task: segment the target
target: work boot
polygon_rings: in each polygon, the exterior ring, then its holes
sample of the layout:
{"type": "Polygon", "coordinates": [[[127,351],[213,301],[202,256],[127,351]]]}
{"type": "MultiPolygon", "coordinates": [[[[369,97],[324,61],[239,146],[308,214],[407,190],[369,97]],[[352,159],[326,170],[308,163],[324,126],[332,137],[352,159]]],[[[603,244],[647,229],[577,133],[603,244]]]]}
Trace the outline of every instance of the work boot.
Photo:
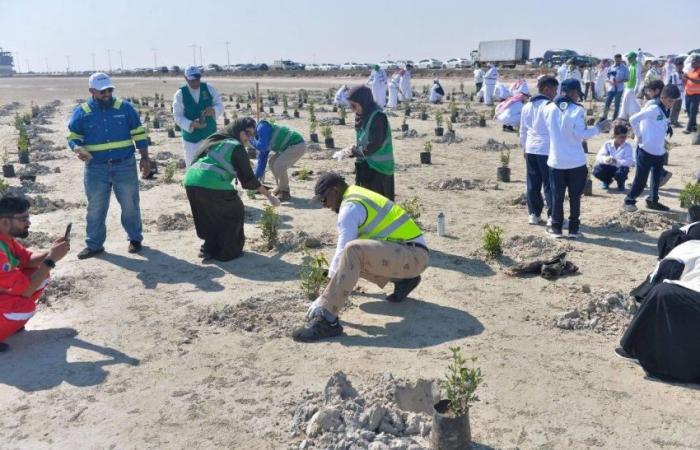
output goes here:
{"type": "Polygon", "coordinates": [[[291,196],[289,191],[281,191],[281,190],[277,193],[279,194],[275,194],[278,199],[282,202],[291,200],[291,196]]]}
{"type": "Polygon", "coordinates": [[[83,259],[87,259],[95,256],[105,251],[103,247],[98,249],[91,249],[87,247],[82,250],[82,251],[78,253],[77,258],[81,260],[83,259]]]}
{"type": "Polygon", "coordinates": [[[387,301],[397,303],[402,301],[419,285],[422,277],[418,276],[410,279],[404,279],[398,280],[394,282],[394,292],[386,297],[387,301]]]}
{"type": "Polygon", "coordinates": [[[128,252],[134,254],[132,253],[137,253],[141,251],[142,247],[142,243],[139,241],[130,241],[130,243],[128,247],[128,252]]]}
{"type": "Polygon", "coordinates": [[[344,330],[337,319],[333,322],[329,322],[323,316],[315,316],[312,320],[303,326],[297,329],[292,333],[292,337],[295,341],[302,342],[312,342],[341,335],[344,330]]]}

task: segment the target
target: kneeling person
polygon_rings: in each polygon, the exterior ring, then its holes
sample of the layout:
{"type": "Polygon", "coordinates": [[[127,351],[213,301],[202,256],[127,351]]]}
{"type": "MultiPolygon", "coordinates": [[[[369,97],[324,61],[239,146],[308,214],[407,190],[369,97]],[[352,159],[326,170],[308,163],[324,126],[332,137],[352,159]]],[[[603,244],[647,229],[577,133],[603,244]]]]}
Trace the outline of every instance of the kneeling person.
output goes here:
{"type": "Polygon", "coordinates": [[[2,341],[20,331],[35,313],[37,302],[47,284],[50,270],[70,251],[69,241],[64,238],[56,240],[49,251],[31,253],[14,239],[17,238],[27,238],[30,224],[28,211],[30,204],[26,199],[15,197],[5,197],[0,200],[0,352],[8,351],[9,346],[2,341]]]}
{"type": "Polygon", "coordinates": [[[360,277],[373,282],[382,288],[391,280],[394,284],[394,292],[386,298],[391,302],[402,302],[421,281],[420,275],[427,267],[429,254],[422,231],[401,207],[379,194],[358,186],[348,186],[343,177],[334,173],[327,173],[318,180],[315,187],[316,199],[322,201],[323,206],[338,213],[337,227],[339,234],[336,252],[329,269],[330,281],[323,293],[313,303],[307,312],[311,322],[293,332],[293,338],[298,341],[309,342],[339,335],[343,332],[337,317],[360,277]]]}
{"type": "Polygon", "coordinates": [[[617,182],[618,190],[625,191],[625,182],[628,176],[630,167],[633,163],[633,150],[630,144],[626,142],[628,130],[627,125],[616,125],[614,128],[614,136],[612,140],[605,142],[598,152],[596,159],[596,164],[593,169],[593,175],[601,181],[603,189],[608,189],[613,179],[617,182]]]}
{"type": "Polygon", "coordinates": [[[306,150],[306,145],[302,136],[299,132],[282,125],[274,124],[262,119],[256,126],[256,137],[250,140],[251,144],[257,149],[258,153],[255,175],[259,180],[263,179],[269,156],[269,164],[277,185],[273,193],[281,201],[287,201],[291,199],[289,183],[288,170],[302,157],[306,150]],[[274,155],[268,156],[271,150],[274,155]]]}

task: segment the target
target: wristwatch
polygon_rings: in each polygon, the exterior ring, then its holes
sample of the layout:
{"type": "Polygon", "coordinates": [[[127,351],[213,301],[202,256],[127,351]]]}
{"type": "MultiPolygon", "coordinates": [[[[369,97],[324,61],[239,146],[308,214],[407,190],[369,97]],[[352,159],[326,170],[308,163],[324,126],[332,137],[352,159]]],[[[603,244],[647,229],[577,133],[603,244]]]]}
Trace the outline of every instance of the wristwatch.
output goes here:
{"type": "Polygon", "coordinates": [[[43,263],[43,264],[52,269],[56,267],[56,262],[48,258],[44,258],[43,263]]]}

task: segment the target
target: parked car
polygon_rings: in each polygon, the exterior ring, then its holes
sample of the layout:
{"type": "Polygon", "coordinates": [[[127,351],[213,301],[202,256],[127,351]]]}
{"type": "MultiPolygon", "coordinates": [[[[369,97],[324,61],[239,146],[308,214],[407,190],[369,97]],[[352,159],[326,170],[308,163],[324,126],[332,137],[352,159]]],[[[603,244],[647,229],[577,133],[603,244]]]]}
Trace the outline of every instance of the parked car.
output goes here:
{"type": "Polygon", "coordinates": [[[360,70],[364,68],[364,66],[355,62],[347,62],[340,65],[340,69],[343,70],[360,70]]]}
{"type": "Polygon", "coordinates": [[[154,74],[155,73],[168,73],[169,69],[165,66],[160,66],[153,69],[154,74]]]}
{"type": "Polygon", "coordinates": [[[544,52],[543,58],[543,62],[546,66],[551,67],[561,64],[576,56],[579,56],[577,52],[573,50],[565,49],[552,49],[544,52]]]}
{"type": "Polygon", "coordinates": [[[382,61],[378,63],[381,69],[388,70],[395,70],[399,68],[399,65],[394,61],[388,60],[386,61],[382,61]]]}
{"type": "Polygon", "coordinates": [[[207,72],[220,72],[224,70],[219,65],[215,64],[214,64],[208,64],[205,69],[204,71],[207,72]]]}
{"type": "Polygon", "coordinates": [[[321,70],[321,65],[317,64],[306,64],[304,70],[309,71],[317,71],[321,70]]]}
{"type": "Polygon", "coordinates": [[[538,58],[533,58],[527,61],[527,65],[529,65],[533,67],[540,67],[543,63],[543,58],[541,57],[536,57],[538,58]]]}
{"type": "Polygon", "coordinates": [[[336,64],[322,64],[319,66],[319,70],[324,71],[335,71],[340,69],[340,66],[336,64]]]}
{"type": "Polygon", "coordinates": [[[304,70],[306,65],[299,63],[289,60],[278,60],[273,62],[272,68],[276,70],[304,70]]]}
{"type": "Polygon", "coordinates": [[[443,68],[456,69],[468,68],[472,66],[472,61],[466,58],[452,58],[443,63],[443,68]]]}
{"type": "Polygon", "coordinates": [[[181,68],[179,66],[175,65],[174,65],[169,68],[169,72],[174,73],[179,73],[181,72],[181,68]]]}
{"type": "Polygon", "coordinates": [[[422,69],[440,69],[444,66],[442,62],[438,60],[433,58],[428,58],[430,59],[423,59],[419,61],[416,65],[417,68],[422,69]]]}

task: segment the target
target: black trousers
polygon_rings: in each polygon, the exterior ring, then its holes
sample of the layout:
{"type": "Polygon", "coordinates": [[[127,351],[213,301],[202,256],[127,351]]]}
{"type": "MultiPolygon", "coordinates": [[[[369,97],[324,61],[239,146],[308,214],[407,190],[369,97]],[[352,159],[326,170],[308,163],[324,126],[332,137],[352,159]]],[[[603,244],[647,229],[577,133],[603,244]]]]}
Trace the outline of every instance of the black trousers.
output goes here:
{"type": "Polygon", "coordinates": [[[356,175],[356,185],[370,190],[380,194],[394,202],[395,191],[394,193],[394,175],[385,175],[371,168],[365,161],[355,163],[356,175]]]}
{"type": "Polygon", "coordinates": [[[227,191],[210,189],[199,187],[186,187],[186,191],[193,215],[197,236],[204,241],[200,251],[219,261],[227,261],[239,257],[242,253],[245,241],[244,228],[244,206],[236,191],[227,191]]]}
{"type": "Polygon", "coordinates": [[[700,293],[675,284],[659,283],[649,292],[621,340],[621,346],[631,355],[636,358],[648,374],[665,380],[700,383],[700,326],[700,293]]]}

